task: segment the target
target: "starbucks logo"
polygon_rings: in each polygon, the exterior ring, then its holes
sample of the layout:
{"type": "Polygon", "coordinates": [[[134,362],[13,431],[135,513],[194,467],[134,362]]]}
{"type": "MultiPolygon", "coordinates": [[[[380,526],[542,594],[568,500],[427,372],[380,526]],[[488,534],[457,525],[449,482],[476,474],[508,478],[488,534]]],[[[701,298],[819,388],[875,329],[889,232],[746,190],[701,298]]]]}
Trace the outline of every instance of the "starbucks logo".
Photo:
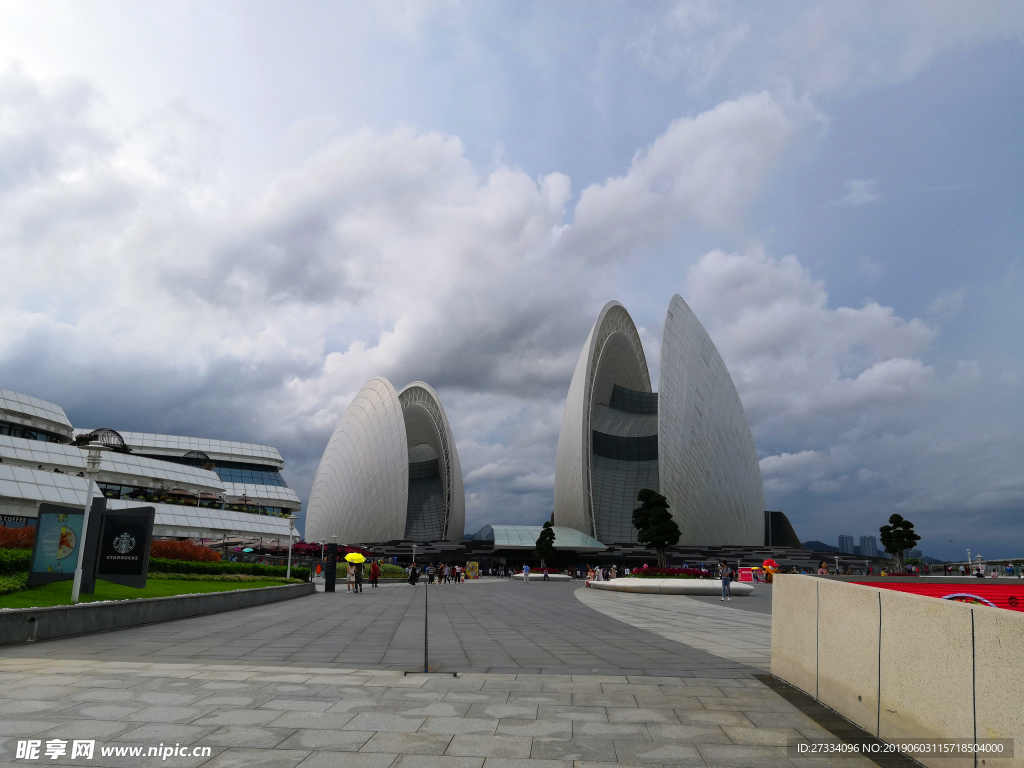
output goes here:
{"type": "Polygon", "coordinates": [[[123,555],[133,550],[136,544],[136,539],[126,532],[115,537],[113,544],[114,549],[119,553],[123,555]]]}

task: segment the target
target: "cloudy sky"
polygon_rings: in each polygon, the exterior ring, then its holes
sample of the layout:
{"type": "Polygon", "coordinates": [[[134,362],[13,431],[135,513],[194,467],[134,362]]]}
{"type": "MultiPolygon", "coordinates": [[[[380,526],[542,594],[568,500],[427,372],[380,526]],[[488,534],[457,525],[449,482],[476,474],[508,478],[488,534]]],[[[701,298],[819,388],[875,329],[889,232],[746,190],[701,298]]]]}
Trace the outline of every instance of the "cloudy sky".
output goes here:
{"type": "Polygon", "coordinates": [[[769,508],[785,510],[805,540],[874,533],[894,510],[916,522],[926,554],[1024,555],[1024,4],[1009,2],[598,3],[322,2],[97,2],[0,2],[0,385],[62,404],[75,424],[267,442],[285,454],[287,480],[305,498],[330,431],[367,378],[384,374],[398,387],[419,378],[438,388],[451,419],[466,477],[468,531],[490,522],[536,523],[550,515],[558,424],[574,362],[602,304],[618,298],[640,325],[655,379],[664,309],[675,292],[690,302],[730,367],[755,435],[769,508]]]}

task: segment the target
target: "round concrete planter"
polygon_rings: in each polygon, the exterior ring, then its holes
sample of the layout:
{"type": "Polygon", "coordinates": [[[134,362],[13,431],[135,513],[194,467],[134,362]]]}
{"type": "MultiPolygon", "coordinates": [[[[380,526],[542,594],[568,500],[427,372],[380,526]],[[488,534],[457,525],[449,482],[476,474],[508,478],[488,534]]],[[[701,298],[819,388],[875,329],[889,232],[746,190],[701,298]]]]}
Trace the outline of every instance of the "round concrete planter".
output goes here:
{"type": "MultiPolygon", "coordinates": [[[[604,581],[588,581],[590,588],[633,593],[652,594],[700,595],[721,595],[722,586],[720,579],[658,579],[625,577],[604,581]]],[[[754,592],[754,587],[746,583],[732,581],[730,589],[732,596],[748,596],[754,592]]]]}
{"type": "MultiPolygon", "coordinates": [[[[551,581],[567,582],[572,580],[571,576],[564,574],[549,574],[548,579],[551,581]]],[[[538,581],[543,581],[543,573],[535,572],[531,571],[530,577],[530,582],[538,581]]],[[[513,579],[519,580],[523,580],[523,574],[518,573],[513,575],[513,579]]]]}

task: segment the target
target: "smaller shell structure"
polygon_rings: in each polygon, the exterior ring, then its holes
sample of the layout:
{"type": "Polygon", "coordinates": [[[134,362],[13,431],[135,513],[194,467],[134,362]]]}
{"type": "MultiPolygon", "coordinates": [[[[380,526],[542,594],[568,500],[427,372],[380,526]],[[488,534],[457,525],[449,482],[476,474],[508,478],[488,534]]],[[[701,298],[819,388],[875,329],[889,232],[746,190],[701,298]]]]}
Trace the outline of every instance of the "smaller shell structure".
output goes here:
{"type": "Polygon", "coordinates": [[[341,544],[371,543],[407,539],[419,541],[441,540],[462,541],[465,518],[465,502],[461,467],[448,419],[435,391],[423,382],[412,382],[399,393],[385,377],[371,378],[352,401],[332,435],[318,467],[307,507],[306,540],[327,543],[334,537],[341,544]]]}

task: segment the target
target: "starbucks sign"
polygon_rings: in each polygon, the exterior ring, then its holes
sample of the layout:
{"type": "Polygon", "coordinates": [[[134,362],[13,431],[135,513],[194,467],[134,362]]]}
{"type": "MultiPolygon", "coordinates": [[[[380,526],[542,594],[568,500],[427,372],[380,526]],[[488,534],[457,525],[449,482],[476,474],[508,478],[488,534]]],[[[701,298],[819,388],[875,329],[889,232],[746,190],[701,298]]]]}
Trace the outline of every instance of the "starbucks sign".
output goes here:
{"type": "MultiPolygon", "coordinates": [[[[152,528],[152,507],[144,510],[108,510],[104,516],[100,538],[100,548],[96,570],[96,578],[106,580],[116,577],[140,578],[144,580],[148,564],[149,546],[152,528]]],[[[120,579],[112,579],[123,583],[120,579]]]]}

